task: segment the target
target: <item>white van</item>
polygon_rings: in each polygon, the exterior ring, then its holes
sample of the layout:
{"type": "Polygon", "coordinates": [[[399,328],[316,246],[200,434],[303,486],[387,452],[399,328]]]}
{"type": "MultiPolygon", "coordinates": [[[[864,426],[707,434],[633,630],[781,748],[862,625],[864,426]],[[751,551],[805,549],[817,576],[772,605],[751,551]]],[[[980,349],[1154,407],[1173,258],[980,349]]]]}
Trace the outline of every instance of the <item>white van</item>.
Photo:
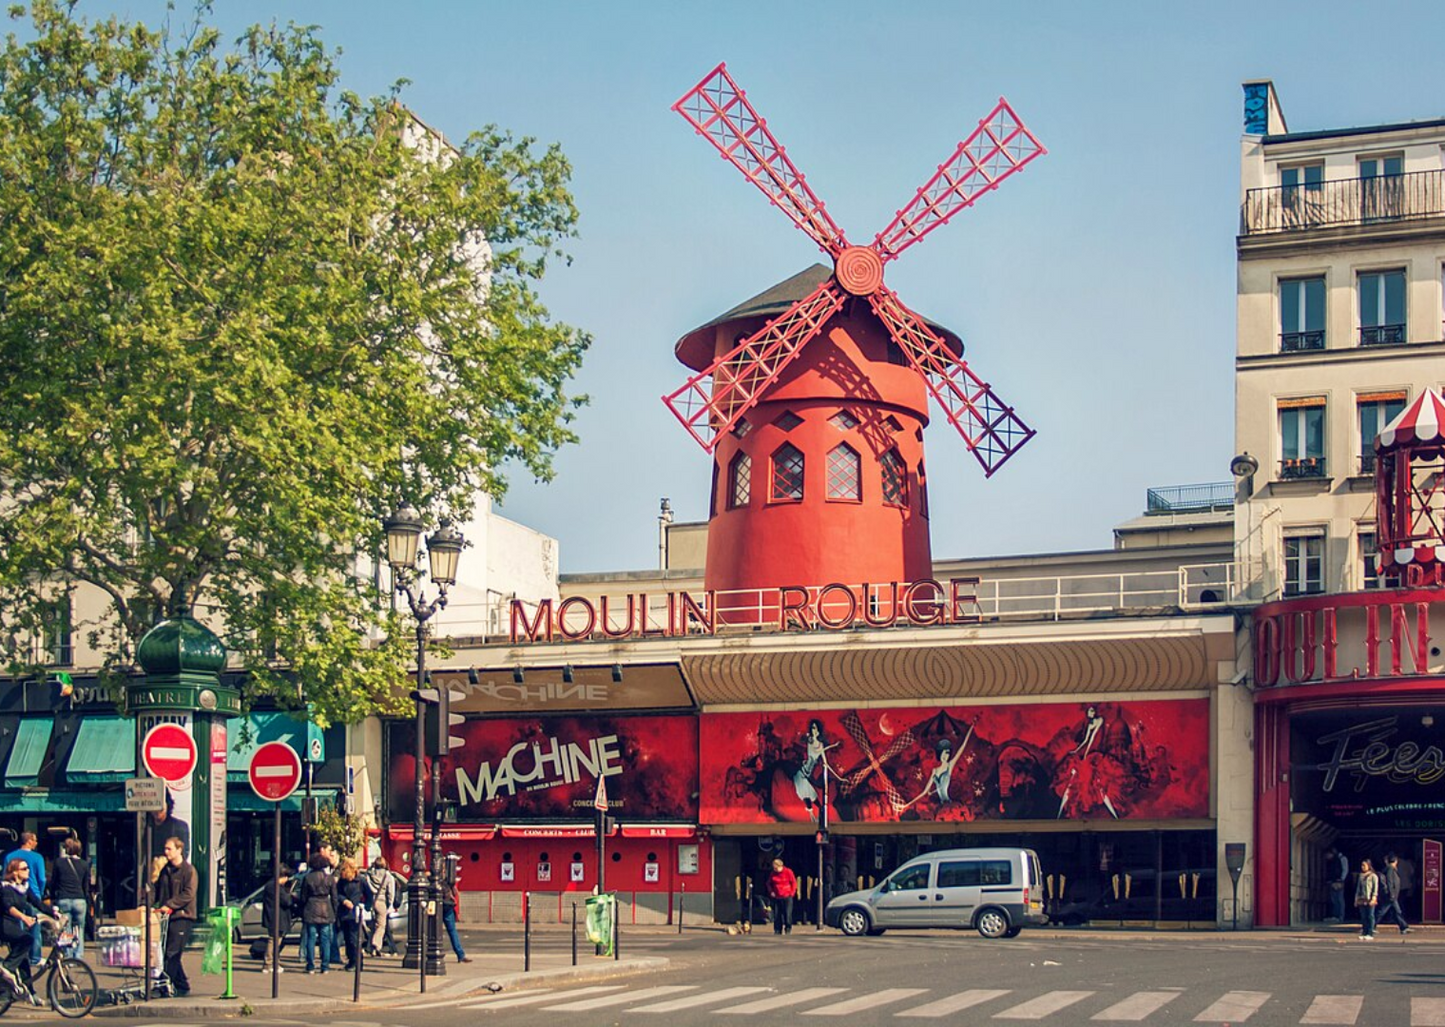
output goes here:
{"type": "Polygon", "coordinates": [[[1042,877],[1038,857],[1034,850],[1014,848],[945,849],[921,855],[904,864],[872,889],[848,893],[834,898],[825,909],[825,924],[840,928],[846,936],[877,935],[894,928],[972,928],[989,939],[1017,936],[1024,926],[1044,924],[1042,877]]]}

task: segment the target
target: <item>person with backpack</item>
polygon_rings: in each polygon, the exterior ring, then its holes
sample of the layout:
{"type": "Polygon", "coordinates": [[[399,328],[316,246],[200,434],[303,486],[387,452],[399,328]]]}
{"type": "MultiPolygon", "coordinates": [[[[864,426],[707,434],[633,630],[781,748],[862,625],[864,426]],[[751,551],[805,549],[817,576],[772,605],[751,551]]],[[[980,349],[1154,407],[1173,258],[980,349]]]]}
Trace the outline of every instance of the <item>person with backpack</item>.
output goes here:
{"type": "Polygon", "coordinates": [[[301,904],[303,925],[301,941],[306,972],[310,974],[324,974],[328,971],[334,936],[335,912],[335,880],[329,872],[330,864],[326,854],[317,854],[314,858],[311,867],[298,888],[298,900],[301,904]],[[318,945],[320,950],[320,970],[317,969],[316,961],[318,945]]]}
{"type": "Polygon", "coordinates": [[[279,966],[279,953],[283,949],[293,921],[294,885],[294,876],[292,868],[283,862],[274,881],[263,890],[261,901],[265,948],[262,972],[271,972],[273,960],[277,961],[276,972],[282,972],[283,968],[279,966]],[[273,925],[277,942],[275,952],[272,949],[273,925]],[[280,900],[278,912],[275,900],[278,883],[280,900]]]}
{"type": "Polygon", "coordinates": [[[390,929],[390,914],[397,904],[397,883],[384,856],[376,856],[364,880],[369,903],[374,919],[367,955],[378,958],[384,949],[389,955],[397,955],[398,949],[390,929]]]}
{"type": "Polygon", "coordinates": [[[83,849],[78,839],[71,837],[63,840],[61,854],[53,864],[50,882],[50,898],[54,906],[67,915],[76,940],[72,955],[76,958],[84,958],[84,939],[89,901],[91,870],[89,862],[81,857],[83,849]]]}

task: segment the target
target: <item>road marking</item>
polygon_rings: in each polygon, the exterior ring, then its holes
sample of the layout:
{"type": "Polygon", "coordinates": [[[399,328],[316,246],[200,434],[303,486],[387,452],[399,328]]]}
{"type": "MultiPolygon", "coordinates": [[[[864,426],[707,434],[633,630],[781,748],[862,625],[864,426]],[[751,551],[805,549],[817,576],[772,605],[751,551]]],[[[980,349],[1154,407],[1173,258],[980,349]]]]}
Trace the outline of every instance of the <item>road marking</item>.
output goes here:
{"type": "Polygon", "coordinates": [[[1011,994],[1009,990],[989,989],[971,989],[963,992],[897,1013],[896,1017],[914,1017],[925,1018],[940,1017],[1011,994]]]}
{"type": "MultiPolygon", "coordinates": [[[[552,988],[543,988],[523,994],[508,996],[502,995],[469,1002],[458,1008],[466,1010],[479,1010],[536,1004],[564,997],[558,994],[552,988]]],[[[565,996],[569,998],[586,994],[621,991],[627,985],[607,985],[583,987],[569,990],[565,996]]],[[[406,1006],[407,1009],[422,1008],[418,1006],[406,1006]]]]}
{"type": "Polygon", "coordinates": [[[606,996],[544,1007],[546,1011],[584,1011],[657,998],[685,991],[696,990],[697,986],[658,986],[624,994],[606,996]]]}
{"type": "Polygon", "coordinates": [[[804,1011],[801,1015],[824,1016],[839,1016],[874,1008],[925,993],[929,990],[925,988],[896,988],[883,990],[814,1009],[804,1011]]]}
{"type": "Polygon", "coordinates": [[[1271,993],[1244,991],[1230,991],[1194,1018],[1194,1022],[1221,1022],[1238,1023],[1246,1020],[1251,1016],[1271,997],[1271,993]]]}
{"type": "Polygon", "coordinates": [[[1317,995],[1299,1022],[1305,1024],[1351,1025],[1356,1023],[1363,1004],[1364,995],[1317,995]]]}
{"type": "Polygon", "coordinates": [[[670,1012],[723,1001],[773,990],[764,986],[738,986],[707,993],[679,998],[628,1009],[628,1013],[643,1012],[670,1012]]]}
{"type": "Polygon", "coordinates": [[[1091,1019],[1098,1021],[1141,1021],[1180,995],[1182,990],[1159,990],[1138,992],[1094,1015],[1091,1019]]]}
{"type": "Polygon", "coordinates": [[[727,1009],[716,1011],[721,1014],[733,1014],[748,1015],[765,1012],[797,1005],[838,994],[849,989],[838,987],[813,987],[747,1003],[727,1009]]]}
{"type": "Polygon", "coordinates": [[[1096,994],[1092,991],[1053,991],[996,1014],[995,1019],[1041,1019],[1068,1006],[1096,994]]]}
{"type": "Polygon", "coordinates": [[[1411,1016],[1410,1023],[1411,1027],[1445,1027],[1445,998],[1436,998],[1414,997],[1411,1001],[1411,1016]]]}

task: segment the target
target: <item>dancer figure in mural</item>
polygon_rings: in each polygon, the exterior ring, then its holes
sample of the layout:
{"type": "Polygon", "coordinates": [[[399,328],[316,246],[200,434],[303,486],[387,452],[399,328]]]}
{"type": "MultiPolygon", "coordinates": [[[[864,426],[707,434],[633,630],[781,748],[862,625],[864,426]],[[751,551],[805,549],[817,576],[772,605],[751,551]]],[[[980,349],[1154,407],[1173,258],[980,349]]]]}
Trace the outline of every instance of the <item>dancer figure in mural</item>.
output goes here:
{"type": "Polygon", "coordinates": [[[1086,709],[1084,725],[1077,736],[1078,744],[1065,756],[1057,779],[1064,785],[1056,818],[1086,814],[1101,805],[1115,820],[1120,818],[1108,791],[1111,783],[1122,778],[1123,774],[1117,760],[1103,751],[1105,719],[1093,704],[1086,709]]]}
{"type": "Polygon", "coordinates": [[[946,806],[953,801],[950,794],[951,778],[954,767],[966,750],[973,733],[973,724],[969,729],[957,751],[953,753],[953,742],[947,738],[940,739],[936,744],[937,761],[930,774],[928,780],[920,794],[906,804],[899,812],[908,809],[931,793],[935,795],[940,806],[946,806]]]}
{"type": "Polygon", "coordinates": [[[813,820],[817,820],[817,807],[820,802],[819,794],[813,782],[813,775],[821,765],[824,775],[832,771],[827,764],[826,752],[837,747],[840,743],[826,744],[821,721],[815,718],[809,721],[804,741],[805,747],[805,759],[793,777],[794,789],[813,820]]]}

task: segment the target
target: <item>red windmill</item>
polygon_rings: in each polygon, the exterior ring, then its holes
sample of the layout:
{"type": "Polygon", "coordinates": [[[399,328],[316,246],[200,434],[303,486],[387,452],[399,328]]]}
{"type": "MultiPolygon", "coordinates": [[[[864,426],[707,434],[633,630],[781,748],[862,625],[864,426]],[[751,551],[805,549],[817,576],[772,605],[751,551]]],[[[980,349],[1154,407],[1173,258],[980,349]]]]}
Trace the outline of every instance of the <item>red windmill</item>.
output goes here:
{"type": "Polygon", "coordinates": [[[1377,570],[1397,587],[1439,587],[1445,584],[1445,398],[1428,388],[1381,431],[1375,439],[1377,514],[1377,570]]]}
{"type": "Polygon", "coordinates": [[[722,64],[672,106],[826,253],[833,267],[810,269],[685,336],[677,345],[678,358],[699,372],[663,400],[716,462],[706,586],[722,590],[801,584],[885,582],[926,578],[931,574],[921,430],[928,422],[926,389],[990,476],[1035,433],[964,363],[960,339],[909,310],[884,283],[884,266],[1046,151],[1002,99],[869,245],[851,245],[722,64]]]}

